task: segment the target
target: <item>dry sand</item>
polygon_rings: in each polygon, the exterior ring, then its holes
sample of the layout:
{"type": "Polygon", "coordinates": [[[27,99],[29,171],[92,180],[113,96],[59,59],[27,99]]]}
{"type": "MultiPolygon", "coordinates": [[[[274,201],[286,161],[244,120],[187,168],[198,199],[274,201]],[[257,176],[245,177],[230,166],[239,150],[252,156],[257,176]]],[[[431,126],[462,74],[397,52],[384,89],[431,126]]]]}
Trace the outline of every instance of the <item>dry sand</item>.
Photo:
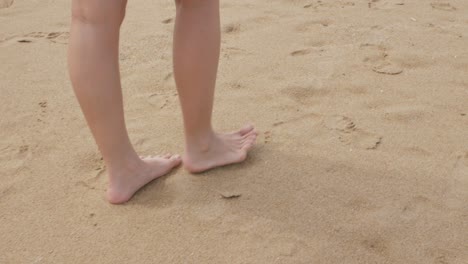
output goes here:
{"type": "MultiPolygon", "coordinates": [[[[182,169],[150,184],[125,206],[110,206],[104,199],[106,179],[102,162],[70,87],[66,67],[70,1],[36,0],[0,0],[0,263],[414,263],[467,264],[468,257],[468,2],[464,0],[342,0],[256,0],[222,1],[223,43],[214,119],[217,127],[223,130],[235,129],[248,121],[254,121],[261,133],[259,143],[245,164],[218,169],[198,176],[190,175],[182,169]],[[242,195],[227,199],[221,196],[242,195]]],[[[121,61],[127,120],[132,140],[141,154],[182,152],[182,121],[171,73],[171,44],[174,10],[172,1],[129,0],[127,19],[122,30],[121,61]]]]}

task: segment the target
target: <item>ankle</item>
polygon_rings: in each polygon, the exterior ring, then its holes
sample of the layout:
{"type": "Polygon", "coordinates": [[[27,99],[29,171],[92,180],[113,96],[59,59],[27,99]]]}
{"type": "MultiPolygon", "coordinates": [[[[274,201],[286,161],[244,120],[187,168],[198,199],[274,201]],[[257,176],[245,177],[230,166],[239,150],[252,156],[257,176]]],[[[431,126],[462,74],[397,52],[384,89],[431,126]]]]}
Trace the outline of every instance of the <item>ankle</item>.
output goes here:
{"type": "Polygon", "coordinates": [[[208,132],[200,135],[196,135],[186,136],[186,150],[189,152],[208,152],[216,139],[216,134],[212,130],[208,132]]]}
{"type": "Polygon", "coordinates": [[[133,172],[139,170],[144,164],[144,163],[136,153],[133,155],[129,155],[118,159],[114,159],[107,161],[106,162],[106,167],[107,167],[110,174],[112,175],[116,173],[119,174],[130,172],[133,172]]]}

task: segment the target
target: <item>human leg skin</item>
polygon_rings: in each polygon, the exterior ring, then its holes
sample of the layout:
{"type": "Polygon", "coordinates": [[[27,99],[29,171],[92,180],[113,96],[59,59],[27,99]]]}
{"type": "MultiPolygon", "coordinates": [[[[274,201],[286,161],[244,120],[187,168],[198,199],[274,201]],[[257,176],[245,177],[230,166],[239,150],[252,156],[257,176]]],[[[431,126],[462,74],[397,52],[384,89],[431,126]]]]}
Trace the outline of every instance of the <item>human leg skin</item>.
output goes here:
{"type": "Polygon", "coordinates": [[[216,167],[244,161],[248,152],[254,144],[257,136],[254,126],[248,125],[232,133],[214,133],[211,123],[214,95],[220,50],[220,25],[219,0],[176,0],[177,9],[174,36],[174,48],[173,52],[174,68],[174,74],[183,113],[186,145],[183,160],[185,168],[194,173],[202,172],[216,167]]]}
{"type": "Polygon", "coordinates": [[[96,142],[103,157],[109,173],[109,184],[107,192],[107,198],[110,203],[118,204],[128,201],[136,191],[153,180],[167,173],[174,167],[180,164],[181,160],[178,155],[168,155],[155,157],[141,158],[137,155],[129,139],[125,123],[119,68],[119,31],[125,15],[126,0],[72,0],[72,15],[71,32],[68,56],[70,77],[74,91],[96,142]]]}

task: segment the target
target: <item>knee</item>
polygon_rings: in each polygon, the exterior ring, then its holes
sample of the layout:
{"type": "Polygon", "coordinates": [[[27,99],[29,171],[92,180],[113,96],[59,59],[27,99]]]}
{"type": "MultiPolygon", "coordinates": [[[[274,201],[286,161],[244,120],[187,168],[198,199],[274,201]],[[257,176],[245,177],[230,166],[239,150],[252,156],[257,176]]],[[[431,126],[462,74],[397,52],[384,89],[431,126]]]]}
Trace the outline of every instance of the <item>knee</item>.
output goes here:
{"type": "Polygon", "coordinates": [[[73,0],[72,9],[72,17],[73,21],[79,22],[87,24],[116,24],[120,25],[123,21],[125,16],[126,4],[127,0],[102,0],[98,1],[92,0],[73,0]]]}
{"type": "Polygon", "coordinates": [[[215,4],[219,2],[219,0],[175,0],[176,5],[179,9],[179,7],[190,8],[198,8],[204,6],[211,5],[215,4]]]}

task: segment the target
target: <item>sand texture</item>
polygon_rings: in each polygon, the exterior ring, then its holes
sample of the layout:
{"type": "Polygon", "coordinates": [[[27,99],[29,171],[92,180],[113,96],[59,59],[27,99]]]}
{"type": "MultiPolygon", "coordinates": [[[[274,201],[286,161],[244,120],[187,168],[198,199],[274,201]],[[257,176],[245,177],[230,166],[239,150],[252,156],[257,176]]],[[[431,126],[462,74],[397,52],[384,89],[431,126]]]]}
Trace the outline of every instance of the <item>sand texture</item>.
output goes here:
{"type": "MultiPolygon", "coordinates": [[[[245,163],[194,176],[181,169],[148,185],[125,206],[112,206],[105,201],[106,170],[71,89],[66,66],[66,52],[69,35],[69,1],[37,0],[0,0],[0,263],[337,263],[468,264],[468,0],[243,0],[222,2],[222,50],[214,117],[214,125],[222,131],[233,130],[249,121],[255,123],[260,133],[259,142],[245,163]]],[[[121,64],[127,123],[131,138],[138,152],[144,155],[183,151],[182,119],[172,74],[171,54],[174,7],[173,1],[129,0],[126,22],[122,29],[121,64]]]]}

